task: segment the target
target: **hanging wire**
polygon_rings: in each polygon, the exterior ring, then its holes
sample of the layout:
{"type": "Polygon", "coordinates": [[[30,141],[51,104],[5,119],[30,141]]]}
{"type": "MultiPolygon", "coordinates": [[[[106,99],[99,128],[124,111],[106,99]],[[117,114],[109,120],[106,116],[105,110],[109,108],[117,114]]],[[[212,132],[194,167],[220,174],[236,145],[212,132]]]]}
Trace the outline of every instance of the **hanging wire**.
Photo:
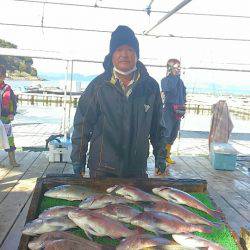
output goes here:
{"type": "MultiPolygon", "coordinates": [[[[250,39],[238,38],[231,38],[213,37],[209,37],[189,36],[185,36],[169,34],[168,35],[160,34],[147,34],[148,37],[163,38],[169,38],[188,39],[208,40],[228,41],[243,42],[250,42],[250,39]]],[[[70,27],[50,26],[44,26],[43,24],[43,28],[50,29],[66,30],[75,31],[93,32],[102,33],[111,33],[114,31],[95,29],[76,28],[70,27]]],[[[1,22],[0,25],[12,26],[23,27],[37,28],[41,28],[41,26],[39,25],[22,24],[12,23],[5,23],[1,22]]],[[[142,33],[135,33],[136,35],[141,36],[145,36],[144,34],[142,33]]]]}
{"type": "MultiPolygon", "coordinates": [[[[106,6],[90,5],[85,4],[69,3],[58,2],[46,1],[47,4],[57,5],[72,6],[84,7],[91,8],[95,8],[97,7],[103,9],[125,11],[144,12],[145,12],[145,9],[140,9],[126,8],[116,7],[106,6]]],[[[191,15],[204,16],[213,17],[232,18],[245,18],[249,19],[250,17],[250,16],[237,15],[219,14],[202,13],[188,12],[177,12],[176,15],[191,15]]],[[[38,3],[43,4],[44,2],[45,1],[37,0],[15,0],[13,1],[22,2],[38,3]]],[[[167,11],[155,10],[151,10],[150,13],[160,13],[165,14],[170,13],[167,11]]],[[[98,0],[100,1],[102,0],[98,0]]]]}

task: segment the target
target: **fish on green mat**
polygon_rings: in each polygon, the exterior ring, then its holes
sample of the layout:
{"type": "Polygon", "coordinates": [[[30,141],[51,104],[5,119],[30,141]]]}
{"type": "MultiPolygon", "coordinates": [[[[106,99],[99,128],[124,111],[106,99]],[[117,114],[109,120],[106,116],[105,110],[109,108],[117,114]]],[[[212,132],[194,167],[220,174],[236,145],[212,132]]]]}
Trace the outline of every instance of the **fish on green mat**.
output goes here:
{"type": "Polygon", "coordinates": [[[95,210],[96,212],[104,215],[113,219],[121,221],[126,223],[130,223],[131,219],[133,218],[140,213],[141,213],[140,211],[132,207],[122,204],[111,204],[97,210],[95,210]]]}
{"type": "Polygon", "coordinates": [[[136,216],[131,220],[131,224],[132,224],[136,226],[144,228],[146,230],[153,232],[158,235],[162,234],[183,233],[194,232],[196,231],[205,233],[209,233],[211,232],[211,228],[206,225],[200,225],[188,223],[176,216],[165,213],[153,211],[149,211],[141,213],[140,214],[136,216]]]}
{"type": "Polygon", "coordinates": [[[109,187],[106,191],[109,193],[119,195],[129,200],[136,201],[140,201],[144,202],[149,201],[158,201],[163,199],[151,194],[147,193],[140,189],[133,186],[121,185],[115,185],[111,187],[109,187]]]}
{"type": "Polygon", "coordinates": [[[69,212],[68,217],[77,225],[84,230],[84,231],[88,238],[92,239],[90,235],[103,236],[108,236],[114,239],[117,239],[127,237],[134,234],[135,233],[134,231],[129,229],[120,222],[119,222],[108,217],[98,213],[92,210],[84,210],[80,209],[78,210],[69,212]]]}
{"type": "Polygon", "coordinates": [[[82,209],[95,209],[105,207],[106,205],[113,204],[125,204],[130,202],[132,202],[128,200],[121,197],[108,194],[97,194],[86,197],[80,204],[79,207],[82,209]]]}
{"type": "Polygon", "coordinates": [[[47,218],[51,217],[51,218],[67,216],[69,211],[75,210],[78,209],[77,207],[73,206],[55,206],[50,208],[49,208],[45,210],[40,214],[39,213],[39,218],[47,218]]]}
{"type": "MultiPolygon", "coordinates": [[[[46,242],[51,241],[59,240],[72,241],[80,243],[83,246],[85,246],[85,249],[96,249],[101,250],[102,248],[103,247],[99,244],[86,240],[81,237],[77,236],[72,233],[66,232],[62,232],[54,231],[56,232],[51,232],[45,233],[34,239],[28,243],[28,245],[29,249],[34,250],[44,249],[46,245],[46,242]]],[[[73,248],[74,250],[76,249],[74,248],[73,248]]],[[[60,248],[63,249],[65,248],[60,248]]]]}
{"type": "Polygon", "coordinates": [[[76,225],[73,221],[66,217],[58,217],[54,218],[39,218],[34,220],[30,222],[25,225],[23,230],[22,231],[23,234],[33,236],[41,234],[48,232],[57,231],[63,231],[77,227],[76,226],[76,225]]]}
{"type": "Polygon", "coordinates": [[[197,199],[191,195],[181,190],[169,187],[162,186],[160,187],[154,188],[152,189],[153,193],[154,193],[169,201],[171,201],[175,203],[189,206],[195,208],[204,212],[216,218],[220,219],[222,215],[222,211],[218,209],[217,210],[213,210],[204,205],[204,204],[197,199]]]}
{"type": "Polygon", "coordinates": [[[227,250],[218,244],[211,241],[195,235],[191,234],[173,234],[172,236],[175,241],[181,245],[187,247],[192,247],[200,249],[200,248],[204,248],[210,250],[227,250]]]}
{"type": "MultiPolygon", "coordinates": [[[[208,233],[203,233],[195,232],[194,234],[196,235],[218,243],[224,247],[228,250],[237,250],[239,249],[235,240],[230,230],[225,223],[223,224],[221,229],[212,226],[212,233],[206,234],[208,233]]],[[[60,199],[46,197],[42,197],[39,207],[37,211],[37,215],[48,208],[56,206],[79,206],[80,201],[71,201],[60,199]]],[[[108,237],[92,236],[94,242],[104,245],[110,245],[115,246],[119,245],[119,240],[108,237]]],[[[190,194],[199,200],[207,206],[212,209],[214,209],[214,205],[211,199],[207,193],[192,193],[190,194]]],[[[209,220],[215,222],[219,221],[208,214],[202,211],[189,207],[184,206],[193,212],[209,220]]],[[[84,239],[88,239],[83,230],[79,227],[69,230],[74,234],[84,238],[84,239]]],[[[143,207],[133,203],[128,204],[128,205],[143,212],[143,207]]],[[[172,250],[182,250],[183,248],[169,248],[172,250]]],[[[132,225],[132,228],[129,226],[130,229],[134,229],[136,227],[132,225]]],[[[148,249],[157,249],[153,247],[148,249]]],[[[168,238],[168,235],[164,236],[164,237],[168,238]]],[[[160,247],[156,250],[161,249],[160,247]]]]}
{"type": "Polygon", "coordinates": [[[165,246],[171,244],[171,241],[167,240],[166,238],[158,237],[154,235],[146,234],[135,234],[137,235],[133,235],[122,240],[119,245],[116,249],[119,250],[129,250],[134,249],[134,250],[138,249],[142,249],[150,247],[159,246],[165,246]]]}
{"type": "MultiPolygon", "coordinates": [[[[43,250],[91,250],[102,250],[102,246],[98,246],[94,245],[97,243],[92,244],[91,246],[86,244],[86,242],[82,243],[82,242],[66,239],[56,239],[58,240],[53,240],[45,241],[43,250]]],[[[88,242],[92,243],[94,242],[92,242],[88,240],[88,242]]],[[[86,239],[85,241],[87,241],[86,239]]]]}
{"type": "Polygon", "coordinates": [[[89,188],[83,186],[73,185],[61,185],[52,188],[44,193],[44,196],[54,198],[63,199],[71,201],[78,200],[82,200],[86,197],[97,192],[89,188]]]}
{"type": "Polygon", "coordinates": [[[145,204],[143,207],[145,211],[155,211],[162,212],[174,215],[181,218],[182,219],[186,222],[194,224],[202,224],[210,226],[214,226],[220,228],[221,228],[222,224],[220,223],[214,223],[192,212],[186,208],[180,205],[170,202],[166,200],[167,201],[161,201],[148,204],[145,204]]]}

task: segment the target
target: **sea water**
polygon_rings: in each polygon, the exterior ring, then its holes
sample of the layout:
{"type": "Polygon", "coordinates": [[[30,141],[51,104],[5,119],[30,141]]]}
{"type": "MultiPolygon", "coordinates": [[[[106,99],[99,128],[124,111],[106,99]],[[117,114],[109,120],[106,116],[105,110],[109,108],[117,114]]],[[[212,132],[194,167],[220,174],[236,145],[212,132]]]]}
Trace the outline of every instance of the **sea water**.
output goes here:
{"type": "MultiPolygon", "coordinates": [[[[47,106],[41,103],[36,103],[34,106],[24,102],[18,105],[18,111],[14,123],[41,123],[56,124],[63,123],[63,119],[67,119],[70,123],[72,125],[75,112],[76,109],[73,107],[67,107],[67,110],[63,107],[56,106],[56,103],[51,106],[47,106]]],[[[187,113],[185,117],[182,121],[181,129],[185,130],[198,131],[209,131],[210,128],[211,114],[195,114],[187,113]]],[[[64,87],[64,81],[36,81],[6,80],[6,83],[10,84],[15,92],[25,92],[29,86],[34,86],[38,84],[42,84],[42,86],[51,87],[60,87],[62,90],[64,87]]],[[[250,127],[250,121],[232,115],[232,120],[234,124],[233,132],[238,133],[249,133],[248,129],[246,129],[250,127]]],[[[223,94],[231,92],[235,94],[239,94],[240,93],[245,95],[250,94],[250,85],[247,90],[240,89],[235,86],[224,86],[223,94]]],[[[199,89],[200,92],[207,93],[213,93],[213,85],[209,86],[199,89]]],[[[197,89],[192,91],[191,87],[187,89],[189,93],[196,93],[197,89]]],[[[87,86],[89,82],[84,82],[85,86],[87,86]]]]}

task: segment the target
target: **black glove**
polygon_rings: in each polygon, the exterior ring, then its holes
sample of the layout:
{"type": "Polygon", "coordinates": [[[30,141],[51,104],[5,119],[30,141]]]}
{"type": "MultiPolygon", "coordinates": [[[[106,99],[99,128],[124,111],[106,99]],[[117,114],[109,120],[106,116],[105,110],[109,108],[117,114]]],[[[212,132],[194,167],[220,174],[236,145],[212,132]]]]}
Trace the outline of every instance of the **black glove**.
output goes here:
{"type": "Polygon", "coordinates": [[[155,170],[156,174],[161,175],[165,173],[166,169],[166,160],[164,156],[164,158],[162,157],[157,157],[156,161],[155,162],[155,170]]]}

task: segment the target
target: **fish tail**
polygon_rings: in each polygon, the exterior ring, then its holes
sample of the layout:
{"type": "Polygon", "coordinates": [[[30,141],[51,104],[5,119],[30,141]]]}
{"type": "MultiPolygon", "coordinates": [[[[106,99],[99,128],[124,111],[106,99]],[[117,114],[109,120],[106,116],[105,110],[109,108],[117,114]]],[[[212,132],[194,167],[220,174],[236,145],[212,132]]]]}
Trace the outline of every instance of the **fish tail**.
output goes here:
{"type": "Polygon", "coordinates": [[[215,210],[210,210],[209,213],[210,215],[217,219],[223,220],[222,219],[222,211],[219,209],[215,210]]]}
{"type": "Polygon", "coordinates": [[[219,229],[223,229],[224,225],[223,223],[212,223],[211,225],[219,229]]]}

